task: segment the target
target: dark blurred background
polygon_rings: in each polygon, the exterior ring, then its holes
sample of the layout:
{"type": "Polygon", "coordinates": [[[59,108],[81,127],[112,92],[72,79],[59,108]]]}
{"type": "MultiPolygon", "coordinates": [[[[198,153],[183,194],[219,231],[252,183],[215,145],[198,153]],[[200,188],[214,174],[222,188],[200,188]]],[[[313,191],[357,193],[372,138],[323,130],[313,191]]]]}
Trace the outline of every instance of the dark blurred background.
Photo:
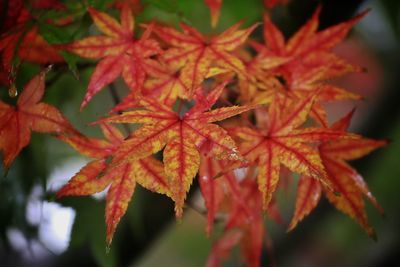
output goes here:
{"type": "MultiPolygon", "coordinates": [[[[293,34],[310,16],[318,4],[322,2],[321,29],[350,18],[358,12],[369,9],[369,13],[355,28],[344,42],[336,48],[337,53],[353,63],[365,67],[369,72],[348,75],[335,81],[344,87],[365,96],[366,100],[359,102],[343,102],[328,106],[331,121],[341,117],[353,107],[358,107],[350,130],[370,138],[392,140],[391,144],[358,161],[352,162],[366,180],[372,192],[386,211],[386,218],[382,217],[367,203],[368,218],[378,234],[378,242],[371,240],[355,222],[336,210],[323,198],[316,210],[291,233],[286,233],[285,226],[266,222],[273,248],[263,254],[263,266],[276,266],[341,267],[361,266],[365,267],[400,266],[398,254],[400,246],[400,103],[400,1],[395,0],[367,1],[358,0],[342,1],[291,0],[288,5],[276,7],[273,12],[274,19],[287,36],[293,34]]],[[[102,266],[106,267],[121,266],[145,267],[150,266],[204,266],[214,237],[207,238],[204,230],[206,221],[203,215],[188,207],[181,223],[174,221],[173,204],[165,197],[137,188],[127,213],[119,225],[110,251],[106,254],[104,214],[104,194],[99,194],[94,197],[55,199],[54,192],[79,170],[87,161],[66,145],[48,136],[33,134],[30,146],[23,151],[13,165],[7,177],[0,177],[0,266],[8,267],[29,266],[76,266],[102,266]]],[[[79,82],[69,70],[59,74],[49,73],[50,85],[46,92],[45,101],[59,107],[79,130],[93,136],[99,136],[98,130],[86,124],[108,111],[114,105],[109,93],[105,90],[96,97],[82,113],[78,112],[93,65],[81,70],[79,82]]],[[[187,21],[206,33],[210,32],[209,13],[202,0],[144,0],[147,6],[142,14],[138,15],[137,22],[147,21],[153,17],[163,21],[176,24],[180,20],[187,21]]],[[[241,19],[248,25],[261,20],[264,8],[261,0],[224,0],[220,21],[216,30],[221,31],[241,19]]],[[[279,192],[279,204],[286,224],[293,214],[295,184],[286,192],[279,192]]],[[[24,84],[38,68],[28,65],[23,67],[17,83],[24,84]]],[[[223,266],[239,266],[235,249],[233,255],[223,266]]],[[[195,185],[189,201],[195,201],[199,197],[195,185]]],[[[254,38],[261,38],[261,29],[257,29],[254,38]]],[[[124,94],[117,84],[118,93],[124,94]]]]}

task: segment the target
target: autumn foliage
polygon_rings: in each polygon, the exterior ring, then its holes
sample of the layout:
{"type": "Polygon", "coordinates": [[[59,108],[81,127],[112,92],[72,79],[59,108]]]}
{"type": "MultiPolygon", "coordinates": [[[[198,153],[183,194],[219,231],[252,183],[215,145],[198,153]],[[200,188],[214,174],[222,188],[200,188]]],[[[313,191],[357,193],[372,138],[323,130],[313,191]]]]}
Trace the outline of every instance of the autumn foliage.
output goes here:
{"type": "MultiPolygon", "coordinates": [[[[264,22],[244,28],[240,22],[218,34],[206,35],[184,22],[177,28],[154,21],[139,25],[135,24],[134,14],[137,10],[137,1],[120,1],[111,7],[119,9],[117,17],[89,6],[86,9],[98,33],[68,43],[50,44],[39,34],[29,12],[33,9],[55,9],[61,11],[66,7],[56,1],[34,1],[35,5],[27,9],[22,3],[8,16],[7,27],[2,29],[0,40],[2,82],[13,90],[19,66],[25,62],[40,64],[63,64],[70,54],[97,61],[80,108],[97,99],[93,96],[122,76],[128,93],[111,111],[94,121],[91,127],[100,127],[105,139],[89,137],[76,130],[56,107],[41,102],[45,89],[45,77],[50,68],[43,70],[24,87],[15,106],[0,101],[0,147],[5,168],[9,168],[22,149],[29,144],[31,132],[50,133],[91,159],[58,193],[57,197],[90,195],[107,189],[105,216],[107,231],[107,244],[110,245],[115,231],[133,196],[136,184],[156,193],[164,194],[174,201],[176,217],[182,218],[188,193],[194,179],[198,179],[205,206],[207,220],[206,233],[211,236],[216,217],[223,218],[224,232],[214,245],[206,266],[219,266],[232,248],[239,244],[245,262],[250,266],[259,266],[261,253],[266,234],[264,221],[265,217],[277,220],[279,214],[275,199],[283,178],[298,181],[297,195],[293,217],[287,228],[293,230],[317,205],[322,194],[339,210],[353,218],[372,238],[376,235],[369,224],[364,206],[364,198],[368,200],[383,214],[382,210],[361,176],[347,161],[359,158],[384,145],[386,141],[368,139],[347,131],[354,109],[330,126],[323,103],[344,100],[360,100],[362,97],[330,83],[333,78],[363,70],[332,53],[332,48],[341,42],[352,28],[367,13],[362,13],[349,20],[319,31],[320,6],[312,16],[294,35],[287,39],[272,20],[268,12],[264,13],[264,22]],[[255,29],[262,29],[263,41],[252,35],[255,29]],[[120,124],[132,124],[130,132],[121,132],[120,124]]],[[[212,26],[217,26],[222,0],[205,0],[210,9],[212,26]]],[[[46,24],[56,27],[63,27],[75,19],[67,16],[63,21],[46,20],[46,24]]],[[[264,1],[267,8],[288,1],[264,1]]]]}

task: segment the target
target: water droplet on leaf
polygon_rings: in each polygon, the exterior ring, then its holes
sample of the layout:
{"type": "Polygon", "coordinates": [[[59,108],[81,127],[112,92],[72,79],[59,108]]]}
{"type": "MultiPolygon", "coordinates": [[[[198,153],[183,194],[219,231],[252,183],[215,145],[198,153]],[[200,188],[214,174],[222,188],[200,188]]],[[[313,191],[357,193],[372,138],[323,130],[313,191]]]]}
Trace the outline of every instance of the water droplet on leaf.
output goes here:
{"type": "Polygon", "coordinates": [[[8,92],[10,97],[14,97],[13,98],[17,96],[18,94],[17,88],[16,88],[15,84],[12,84],[9,89],[8,92]]]}

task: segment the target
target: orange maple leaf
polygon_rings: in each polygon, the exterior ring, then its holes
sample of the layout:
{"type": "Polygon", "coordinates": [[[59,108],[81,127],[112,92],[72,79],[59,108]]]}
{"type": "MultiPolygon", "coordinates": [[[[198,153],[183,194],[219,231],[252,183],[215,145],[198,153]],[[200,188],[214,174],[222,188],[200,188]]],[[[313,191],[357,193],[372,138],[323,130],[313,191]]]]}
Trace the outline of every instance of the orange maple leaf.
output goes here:
{"type": "Polygon", "coordinates": [[[12,162],[24,147],[28,145],[30,141],[31,131],[43,133],[54,133],[58,134],[67,133],[74,133],[75,131],[66,118],[55,107],[39,101],[42,99],[45,87],[45,76],[47,71],[42,71],[39,75],[35,76],[25,87],[22,93],[19,97],[15,107],[0,101],[0,148],[3,152],[3,162],[5,167],[9,168],[12,162]]]}
{"type": "Polygon", "coordinates": [[[172,196],[176,204],[175,208],[177,217],[182,216],[182,209],[187,192],[199,168],[200,162],[199,148],[206,144],[210,155],[234,159],[238,159],[239,155],[234,141],[222,127],[211,123],[226,119],[254,108],[254,106],[236,106],[220,108],[208,111],[218,99],[227,83],[222,83],[206,97],[197,100],[197,104],[183,115],[175,113],[171,108],[149,98],[140,100],[141,105],[146,109],[132,111],[104,119],[105,122],[120,123],[139,123],[145,125],[133,132],[130,136],[113,155],[112,165],[119,165],[128,160],[142,158],[162,150],[166,144],[163,154],[166,175],[170,178],[172,196]]]}
{"type": "Polygon", "coordinates": [[[121,74],[124,80],[130,89],[140,93],[147,74],[155,72],[157,75],[158,62],[148,58],[160,52],[159,46],[157,42],[148,38],[152,29],[149,27],[139,40],[134,40],[134,20],[130,8],[125,4],[121,11],[121,24],[108,14],[89,8],[88,10],[96,26],[105,35],[96,36],[92,36],[79,40],[67,45],[62,46],[67,50],[85,58],[97,59],[101,59],[97,65],[90,79],[87,92],[81,105],[81,109],[86,106],[93,96],[106,86],[112,82],[121,74]]]}
{"type": "MultiPolygon", "coordinates": [[[[371,193],[361,175],[344,161],[357,159],[368,154],[372,151],[387,144],[387,141],[377,140],[363,138],[360,139],[336,140],[322,143],[319,147],[319,152],[329,180],[339,194],[335,194],[322,185],[306,176],[301,177],[298,186],[295,213],[289,226],[289,230],[293,229],[297,224],[300,221],[314,209],[319,201],[322,189],[324,189],[325,194],[329,201],[339,210],[356,220],[365,230],[370,237],[376,238],[374,230],[368,223],[363,200],[364,195],[383,215],[383,210],[371,193]]],[[[334,124],[331,128],[335,130],[345,131],[347,129],[354,111],[354,110],[346,116],[334,124]]]]}
{"type": "Polygon", "coordinates": [[[108,246],[112,241],[113,235],[120,220],[126,212],[129,203],[133,195],[136,183],[138,183],[149,190],[168,195],[170,191],[162,163],[150,156],[142,159],[128,161],[118,166],[111,168],[107,168],[106,158],[113,154],[124,141],[124,137],[118,129],[104,123],[101,127],[106,140],[92,138],[88,138],[80,134],[67,137],[62,136],[60,139],[66,142],[82,154],[95,159],[82,168],[57,194],[57,197],[68,196],[82,196],[91,195],[102,191],[109,187],[106,198],[105,218],[107,227],[106,236],[108,246]]]}
{"type": "Polygon", "coordinates": [[[237,30],[242,23],[238,23],[219,35],[208,40],[200,33],[195,29],[185,24],[180,24],[184,32],[180,32],[175,29],[158,25],[154,26],[153,30],[155,34],[172,47],[165,51],[162,56],[163,61],[174,69],[180,69],[180,76],[183,83],[189,90],[188,95],[192,96],[197,87],[203,82],[209,72],[211,66],[217,66],[246,76],[245,69],[242,61],[231,52],[245,42],[247,38],[257,25],[257,24],[243,30],[237,30]]]}
{"type": "MultiPolygon", "coordinates": [[[[270,17],[266,14],[264,17],[264,40],[265,38],[267,52],[276,55],[288,57],[292,57],[294,60],[298,58],[306,59],[306,62],[302,63],[306,65],[308,59],[314,60],[317,55],[319,56],[320,63],[329,63],[331,54],[331,49],[342,41],[354,24],[358,22],[368,12],[364,12],[346,22],[343,22],[318,32],[317,31],[319,24],[318,18],[322,7],[318,7],[309,21],[297,31],[295,35],[286,42],[284,36],[276,26],[271,22],[270,17]]],[[[298,64],[301,62],[291,62],[298,64]]]]}
{"type": "Polygon", "coordinates": [[[280,73],[284,76],[287,87],[292,90],[300,89],[299,84],[302,80],[304,84],[310,83],[310,79],[314,82],[324,80],[344,74],[353,71],[358,71],[361,69],[348,63],[331,52],[332,48],[342,41],[354,24],[367,14],[364,12],[348,21],[336,25],[318,32],[317,31],[319,23],[318,18],[322,7],[318,7],[311,19],[286,42],[283,35],[275,25],[271,21],[268,15],[264,15],[264,38],[266,43],[265,47],[257,47],[263,57],[276,56],[291,58],[292,59],[280,67],[280,73]],[[308,77],[304,82],[302,79],[301,71],[308,71],[308,77]],[[310,77],[310,69],[317,73],[310,77]]]}
{"type": "Polygon", "coordinates": [[[232,134],[244,140],[240,147],[243,156],[247,158],[249,161],[258,163],[258,175],[257,179],[260,191],[263,193],[263,198],[264,208],[267,208],[270,201],[278,185],[281,163],[294,172],[311,176],[323,182],[333,189],[331,182],[327,179],[327,175],[320,158],[318,151],[311,146],[304,144],[315,142],[334,139],[340,139],[357,138],[357,136],[346,132],[323,128],[313,128],[295,129],[305,122],[317,95],[311,94],[301,101],[292,103],[288,108],[282,108],[275,100],[270,104],[268,115],[268,125],[261,124],[259,129],[253,129],[245,127],[239,127],[231,129],[232,134]]]}
{"type": "Polygon", "coordinates": [[[243,59],[246,69],[247,77],[239,75],[238,85],[240,90],[240,99],[246,103],[252,103],[265,104],[270,103],[275,96],[280,93],[284,94],[288,93],[282,85],[276,73],[275,73],[279,66],[284,64],[291,60],[289,57],[274,56],[272,55],[266,56],[260,52],[254,57],[249,53],[245,51],[242,51],[241,58],[243,59]]]}
{"type": "MultiPolygon", "coordinates": [[[[362,70],[360,67],[352,65],[335,55],[331,50],[335,46],[345,37],[353,25],[361,19],[367,12],[364,12],[350,20],[317,32],[319,23],[318,18],[321,8],[319,7],[308,22],[296,32],[297,33],[286,42],[283,35],[280,31],[271,21],[269,15],[264,15],[264,37],[266,44],[262,45],[253,42],[252,45],[257,50],[258,54],[249,64],[263,75],[257,75],[264,78],[259,80],[257,86],[262,90],[253,97],[259,103],[269,103],[278,93],[283,96],[301,99],[313,91],[319,90],[317,102],[312,108],[310,115],[322,126],[328,127],[325,110],[322,107],[319,102],[324,101],[334,101],[346,99],[351,99],[358,100],[363,97],[333,85],[326,83],[330,79],[343,75],[350,72],[357,72],[362,70]],[[268,69],[271,63],[279,63],[279,59],[287,60],[272,70],[268,69]],[[276,77],[282,80],[280,87],[276,82],[276,77]],[[272,81],[274,86],[270,86],[272,81]]],[[[242,91],[246,95],[254,95],[255,88],[250,88],[246,81],[240,84],[242,91]]]]}
{"type": "Polygon", "coordinates": [[[143,97],[147,98],[148,97],[156,99],[161,103],[165,105],[170,106],[176,101],[178,97],[182,99],[188,99],[188,88],[184,84],[182,80],[177,71],[167,67],[163,64],[159,64],[157,72],[159,74],[151,78],[145,80],[142,90],[141,96],[136,91],[131,91],[128,95],[124,97],[122,101],[115,106],[110,112],[118,112],[118,111],[131,109],[139,106],[140,99],[143,97]]]}

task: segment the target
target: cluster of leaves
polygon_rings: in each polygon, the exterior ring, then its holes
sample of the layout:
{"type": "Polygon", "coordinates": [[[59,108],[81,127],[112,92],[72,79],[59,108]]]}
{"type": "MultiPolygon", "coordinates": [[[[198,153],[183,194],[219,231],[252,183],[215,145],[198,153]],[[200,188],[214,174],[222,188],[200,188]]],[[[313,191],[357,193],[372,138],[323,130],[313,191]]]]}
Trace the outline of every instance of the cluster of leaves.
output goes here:
{"type": "MultiPolygon", "coordinates": [[[[353,25],[363,17],[364,13],[337,25],[318,32],[319,7],[306,23],[288,41],[265,13],[263,26],[256,24],[243,30],[240,22],[219,34],[207,36],[183,22],[178,29],[152,21],[144,25],[140,38],[136,38],[133,13],[140,9],[137,1],[118,1],[110,5],[119,10],[119,20],[108,14],[90,6],[85,7],[99,33],[67,43],[51,45],[37,32],[36,19],[21,3],[10,9],[1,37],[2,81],[13,88],[18,65],[26,61],[40,64],[70,61],[71,53],[85,58],[98,60],[81,106],[81,110],[92,100],[93,96],[122,76],[129,93],[108,115],[93,123],[101,127],[105,139],[90,138],[76,130],[56,108],[40,101],[44,92],[46,70],[37,75],[26,85],[15,107],[0,101],[0,144],[4,164],[7,169],[22,149],[29,144],[31,130],[44,133],[52,133],[82,154],[93,159],[85,166],[57,193],[57,197],[90,195],[108,189],[106,203],[107,245],[111,244],[116,227],[126,211],[137,183],[147,189],[167,196],[175,202],[175,212],[178,219],[182,216],[186,197],[194,179],[198,178],[207,213],[207,233],[211,235],[216,217],[220,217],[225,231],[214,245],[207,266],[218,266],[232,247],[239,243],[248,266],[259,266],[262,247],[265,239],[264,212],[272,219],[279,219],[275,198],[282,180],[293,179],[291,173],[299,174],[297,194],[294,215],[288,229],[292,229],[317,206],[322,192],[335,207],[353,218],[373,237],[375,233],[368,223],[363,198],[367,198],[379,211],[383,212],[360,175],[346,161],[361,157],[386,143],[347,132],[354,110],[329,127],[323,102],[349,99],[358,100],[362,97],[328,82],[333,78],[362,69],[333,54],[332,48],[343,40],[353,25]],[[256,27],[263,27],[264,44],[248,39],[256,27]],[[113,124],[135,124],[135,130],[123,134],[113,124]]],[[[32,12],[46,8],[61,11],[66,7],[56,1],[34,1],[30,7],[32,12]]],[[[38,21],[50,27],[63,27],[73,21],[74,17],[66,16],[62,21],[49,19],[38,21]]],[[[205,1],[211,10],[212,25],[216,25],[222,1],[205,1]]],[[[285,1],[264,1],[267,7],[285,1]]]]}

